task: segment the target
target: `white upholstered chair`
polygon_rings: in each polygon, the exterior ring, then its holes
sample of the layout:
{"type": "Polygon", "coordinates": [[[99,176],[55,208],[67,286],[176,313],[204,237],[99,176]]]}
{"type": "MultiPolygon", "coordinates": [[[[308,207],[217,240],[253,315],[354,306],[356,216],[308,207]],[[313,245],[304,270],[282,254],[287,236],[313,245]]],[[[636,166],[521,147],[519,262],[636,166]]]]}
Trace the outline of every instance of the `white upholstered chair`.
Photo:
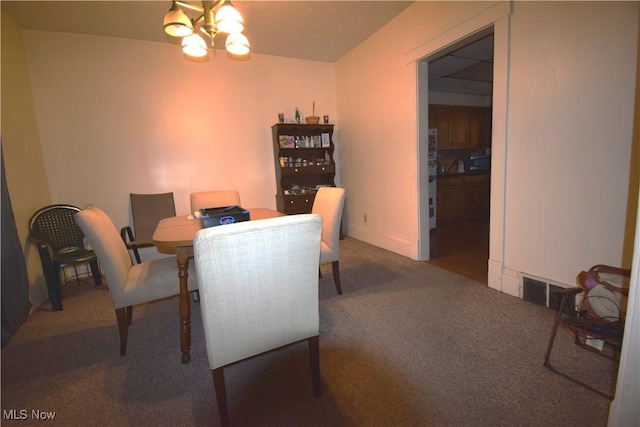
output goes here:
{"type": "Polygon", "coordinates": [[[268,351],[307,339],[311,363],[313,391],[317,397],[320,393],[319,362],[319,322],[318,277],[320,241],[322,223],[319,215],[301,214],[232,224],[204,229],[198,232],[194,240],[195,263],[198,279],[206,347],[222,424],[226,426],[229,422],[223,367],[268,351]]]}
{"type": "Polygon", "coordinates": [[[338,294],[342,294],[339,271],[339,245],[341,221],[345,200],[345,189],[338,187],[321,187],[316,194],[312,208],[312,213],[321,215],[323,223],[322,232],[322,238],[320,258],[320,265],[331,262],[334,277],[334,281],[338,294]]]}
{"type": "MultiPolygon", "coordinates": [[[[75,219],[96,254],[106,278],[118,324],[120,340],[120,355],[126,355],[128,328],[131,324],[133,306],[138,304],[145,303],[179,294],[179,284],[175,257],[169,257],[133,264],[127,248],[112,221],[104,211],[95,207],[89,207],[76,214],[75,219]]],[[[197,283],[195,269],[190,266],[189,273],[189,290],[197,289],[197,283]]]]}
{"type": "Polygon", "coordinates": [[[238,191],[232,190],[227,191],[209,191],[190,193],[191,214],[203,208],[210,208],[240,205],[240,196],[238,191]]]}

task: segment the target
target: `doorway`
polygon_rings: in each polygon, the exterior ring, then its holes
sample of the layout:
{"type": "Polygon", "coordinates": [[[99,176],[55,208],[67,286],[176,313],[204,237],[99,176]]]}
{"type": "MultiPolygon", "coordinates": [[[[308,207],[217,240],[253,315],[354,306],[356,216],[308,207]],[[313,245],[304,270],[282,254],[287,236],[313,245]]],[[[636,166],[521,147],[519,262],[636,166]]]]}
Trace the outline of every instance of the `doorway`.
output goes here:
{"type": "Polygon", "coordinates": [[[438,129],[437,158],[429,158],[430,208],[435,205],[435,227],[430,229],[430,259],[428,263],[488,285],[490,193],[491,128],[493,98],[493,26],[463,39],[419,61],[427,65],[429,118],[427,127],[438,129]]]}

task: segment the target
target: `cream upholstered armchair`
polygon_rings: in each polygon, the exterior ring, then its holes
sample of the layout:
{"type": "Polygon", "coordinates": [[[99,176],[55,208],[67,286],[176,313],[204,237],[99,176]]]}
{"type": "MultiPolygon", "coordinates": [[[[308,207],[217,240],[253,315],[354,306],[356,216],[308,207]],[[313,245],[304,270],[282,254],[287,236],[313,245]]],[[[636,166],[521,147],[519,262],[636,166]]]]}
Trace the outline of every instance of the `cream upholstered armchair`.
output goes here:
{"type": "Polygon", "coordinates": [[[198,232],[194,240],[194,255],[199,287],[206,346],[222,425],[228,425],[229,421],[223,368],[241,360],[300,341],[307,340],[311,362],[313,391],[317,397],[320,393],[319,362],[319,323],[318,274],[322,223],[319,215],[303,214],[244,222],[204,229],[198,232]]]}
{"type": "Polygon", "coordinates": [[[322,238],[320,258],[320,265],[331,262],[334,277],[334,281],[338,294],[342,294],[339,271],[339,245],[341,221],[345,200],[345,189],[337,187],[321,187],[316,194],[312,208],[312,212],[321,215],[323,223],[322,232],[322,238]]]}
{"type": "MultiPolygon", "coordinates": [[[[120,355],[126,355],[128,328],[132,321],[132,306],[157,300],[179,294],[179,286],[176,261],[174,257],[162,258],[133,265],[127,247],[121,238],[114,224],[104,211],[95,207],[89,207],[76,214],[75,219],[88,240],[97,256],[106,277],[118,324],[120,340],[120,355]]],[[[195,279],[188,282],[190,290],[197,289],[197,281],[194,267],[190,267],[188,274],[195,279]]]]}
{"type": "Polygon", "coordinates": [[[210,191],[190,193],[191,214],[203,208],[210,208],[239,205],[240,207],[240,196],[238,191],[232,190],[227,191],[210,191]]]}

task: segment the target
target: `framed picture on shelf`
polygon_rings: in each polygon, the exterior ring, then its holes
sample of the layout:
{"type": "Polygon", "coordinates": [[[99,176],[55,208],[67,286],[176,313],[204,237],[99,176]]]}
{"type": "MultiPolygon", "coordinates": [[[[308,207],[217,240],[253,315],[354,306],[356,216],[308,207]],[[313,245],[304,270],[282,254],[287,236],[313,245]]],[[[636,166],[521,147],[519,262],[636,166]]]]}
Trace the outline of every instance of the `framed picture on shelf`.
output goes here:
{"type": "Polygon", "coordinates": [[[328,147],[330,147],[330,137],[329,133],[322,133],[321,136],[321,144],[323,148],[328,147]]]}
{"type": "Polygon", "coordinates": [[[280,135],[279,138],[279,144],[281,148],[295,148],[294,145],[294,136],[280,135]]]}

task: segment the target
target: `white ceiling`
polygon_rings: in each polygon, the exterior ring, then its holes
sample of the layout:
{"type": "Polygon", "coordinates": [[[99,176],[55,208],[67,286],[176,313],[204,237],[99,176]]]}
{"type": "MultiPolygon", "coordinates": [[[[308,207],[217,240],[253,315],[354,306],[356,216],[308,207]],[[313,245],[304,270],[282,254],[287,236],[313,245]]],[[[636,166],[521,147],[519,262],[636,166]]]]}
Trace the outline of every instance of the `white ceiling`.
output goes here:
{"type": "MultiPolygon", "coordinates": [[[[382,27],[410,5],[413,1],[250,1],[234,0],[233,4],[242,14],[245,21],[245,35],[250,39],[252,53],[330,62],[336,61],[382,27]]],[[[171,5],[171,1],[3,1],[1,3],[2,10],[15,20],[22,29],[86,34],[179,44],[179,40],[166,35],[162,26],[163,19],[171,5]]],[[[219,48],[224,41],[219,36],[216,41],[219,48]]],[[[194,19],[198,14],[185,11],[194,19]]]]}
{"type": "MultiPolygon", "coordinates": [[[[249,39],[253,53],[319,61],[335,62],[390,21],[410,5],[411,1],[253,1],[234,0],[233,4],[243,15],[245,22],[245,33],[249,39]]],[[[171,5],[171,1],[1,1],[2,11],[12,18],[24,29],[95,35],[168,43],[179,45],[180,41],[165,34],[162,27],[163,18],[171,5]]],[[[491,32],[483,32],[458,43],[429,59],[429,89],[436,91],[487,95],[491,94],[492,84],[493,39],[491,32]]],[[[218,48],[222,45],[223,39],[217,40],[218,48]]],[[[192,17],[197,17],[196,13],[186,12],[192,17]]]]}

